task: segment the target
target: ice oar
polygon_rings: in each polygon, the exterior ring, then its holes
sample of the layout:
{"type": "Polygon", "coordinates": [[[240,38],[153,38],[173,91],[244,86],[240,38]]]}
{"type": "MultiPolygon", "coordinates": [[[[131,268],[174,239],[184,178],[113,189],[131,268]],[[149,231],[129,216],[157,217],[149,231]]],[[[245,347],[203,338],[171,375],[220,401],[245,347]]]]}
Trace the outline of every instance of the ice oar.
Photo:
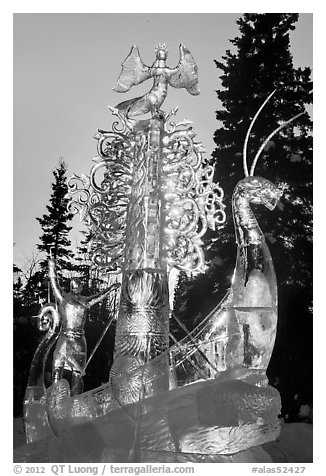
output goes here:
{"type": "MultiPolygon", "coordinates": [[[[193,340],[193,339],[190,332],[184,324],[180,321],[176,315],[172,312],[172,315],[181,328],[182,328],[190,339],[193,340]]],[[[210,366],[213,370],[217,372],[217,368],[213,365],[207,357],[201,350],[198,345],[197,348],[197,349],[199,353],[203,358],[210,366]]]]}
{"type": "Polygon", "coordinates": [[[108,323],[98,341],[94,347],[83,369],[74,386],[71,391],[72,394],[73,392],[77,386],[80,380],[83,376],[90,362],[96,351],[103,339],[112,322],[115,318],[115,315],[113,315],[110,319],[108,323]]]}

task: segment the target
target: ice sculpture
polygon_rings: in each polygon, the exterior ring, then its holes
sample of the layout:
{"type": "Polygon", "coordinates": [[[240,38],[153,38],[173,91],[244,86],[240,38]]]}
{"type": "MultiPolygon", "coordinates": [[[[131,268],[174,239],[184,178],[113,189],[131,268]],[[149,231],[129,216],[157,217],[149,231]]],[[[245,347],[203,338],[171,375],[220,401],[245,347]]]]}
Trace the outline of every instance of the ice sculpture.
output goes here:
{"type": "Polygon", "coordinates": [[[170,70],[165,64],[166,46],[158,46],[156,60],[151,69],[142,64],[137,47],[133,47],[130,54],[123,64],[117,88],[120,92],[129,90],[131,86],[154,76],[154,86],[143,98],[127,101],[111,111],[121,119],[122,127],[114,124],[110,132],[100,131],[96,137],[98,141],[98,157],[89,178],[73,176],[69,183],[71,194],[79,192],[79,198],[71,203],[71,208],[80,208],[93,229],[92,250],[94,264],[110,270],[120,267],[122,274],[122,286],[120,310],[117,322],[114,361],[110,376],[111,387],[116,399],[121,405],[138,401],[142,378],[135,378],[135,370],[147,362],[145,381],[152,382],[143,390],[147,396],[169,389],[169,320],[168,269],[173,266],[190,271],[203,270],[204,258],[201,246],[201,238],[208,228],[217,229],[225,220],[222,189],[213,182],[214,168],[203,159],[204,147],[194,140],[195,134],[188,120],[178,124],[168,122],[176,110],[167,115],[158,109],[165,99],[167,83],[175,87],[186,87],[191,94],[198,93],[197,68],[191,55],[185,47],[180,46],[181,57],[177,68],[170,70]],[[161,354],[162,378],[152,375],[150,361],[161,354]],[[135,122],[130,117],[151,111],[153,117],[135,122]],[[99,184],[98,177],[105,177],[99,184]]]}
{"type": "Polygon", "coordinates": [[[61,325],[61,321],[58,312],[54,303],[47,303],[42,308],[37,319],[38,329],[42,331],[47,331],[36,350],[32,361],[26,390],[24,398],[24,423],[27,442],[31,442],[53,434],[49,425],[46,408],[46,391],[44,379],[44,373],[46,361],[49,353],[55,342],[58,337],[61,325]]]}
{"type": "Polygon", "coordinates": [[[214,168],[203,158],[203,144],[194,140],[195,134],[188,120],[178,124],[169,121],[176,110],[166,115],[160,108],[166,96],[167,86],[186,87],[191,94],[198,94],[197,68],[189,51],[181,45],[179,66],[172,71],[165,65],[166,47],[158,46],[156,60],[151,68],[143,64],[137,48],[133,47],[123,66],[116,90],[120,92],[128,91],[132,86],[153,77],[154,83],[150,92],[141,97],[126,101],[110,111],[121,120],[112,126],[112,131],[99,131],[96,137],[98,141],[98,155],[89,177],[75,175],[69,180],[70,210],[79,212],[91,229],[90,253],[95,267],[106,273],[122,273],[120,309],[117,321],[114,361],[108,384],[74,396],[68,381],[60,378],[47,390],[47,413],[52,429],[58,437],[83,423],[96,431],[107,444],[96,461],[170,461],[173,457],[191,461],[221,461],[220,455],[233,454],[275,439],[279,432],[278,416],[281,404],[278,392],[267,384],[266,371],[274,345],[277,321],[277,286],[272,260],[262,232],[251,208],[251,204],[262,205],[273,210],[283,191],[266,179],[254,176],[255,165],[268,140],[295,117],[272,132],[259,149],[248,172],[246,150],[250,132],[259,113],[271,96],[263,104],[250,124],[244,146],[244,178],[236,185],[232,200],[235,231],[238,250],[232,285],[226,296],[192,333],[187,332],[187,336],[169,348],[169,327],[168,270],[173,267],[195,272],[204,270],[205,265],[201,240],[208,227],[216,231],[225,219],[222,188],[213,182],[214,168]],[[149,112],[153,117],[135,121],[133,117],[149,112]]]}
{"type": "Polygon", "coordinates": [[[26,391],[24,399],[24,418],[27,441],[31,442],[53,433],[49,424],[49,417],[46,410],[47,402],[51,403],[50,394],[47,395],[44,380],[44,372],[47,358],[52,347],[57,342],[53,353],[52,374],[52,382],[57,382],[63,378],[68,379],[69,385],[68,395],[82,393],[83,383],[82,375],[86,367],[87,347],[84,332],[84,327],[87,309],[106,298],[115,288],[120,287],[120,283],[115,283],[106,290],[96,295],[88,297],[81,295],[81,283],[76,277],[70,281],[71,293],[65,293],[58,284],[55,262],[51,257],[49,263],[49,276],[53,291],[59,305],[49,303],[43,306],[38,317],[38,328],[42,331],[47,331],[36,351],[32,362],[26,391]]]}
{"type": "Polygon", "coordinates": [[[190,52],[184,45],[180,44],[180,60],[178,66],[173,69],[166,66],[167,51],[166,44],[156,46],[156,59],[151,67],[146,66],[141,59],[137,45],[133,46],[128,56],[123,63],[121,73],[114,91],[121,93],[129,91],[133,86],[141,83],[149,78],[153,78],[153,85],[150,91],[143,96],[122,102],[115,107],[128,118],[151,112],[153,114],[160,110],[162,104],[166,98],[168,85],[177,88],[185,88],[191,95],[199,95],[197,66],[190,52]]]}
{"type": "Polygon", "coordinates": [[[84,330],[88,309],[107,298],[110,293],[121,285],[115,283],[107,289],[93,296],[82,296],[82,282],[77,278],[70,279],[70,286],[71,292],[67,293],[63,291],[59,284],[56,269],[55,260],[51,257],[49,260],[49,278],[56,299],[58,303],[58,309],[59,315],[62,321],[62,328],[53,355],[53,367],[52,374],[53,382],[56,382],[63,378],[68,379],[70,386],[72,395],[82,393],[83,387],[83,382],[82,375],[86,365],[87,351],[87,347],[84,330]]]}

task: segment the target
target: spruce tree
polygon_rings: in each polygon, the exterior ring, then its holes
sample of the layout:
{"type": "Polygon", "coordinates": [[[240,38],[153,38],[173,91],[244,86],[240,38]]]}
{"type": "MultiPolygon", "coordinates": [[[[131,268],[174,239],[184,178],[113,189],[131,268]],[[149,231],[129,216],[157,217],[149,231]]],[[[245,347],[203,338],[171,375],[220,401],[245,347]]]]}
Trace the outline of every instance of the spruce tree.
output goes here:
{"type": "Polygon", "coordinates": [[[14,321],[18,319],[22,315],[23,303],[23,292],[22,271],[17,265],[13,264],[13,313],[14,321]]]}
{"type": "Polygon", "coordinates": [[[59,164],[53,171],[54,181],[51,186],[52,192],[50,199],[50,204],[46,206],[48,213],[37,219],[41,226],[43,233],[40,237],[41,243],[37,245],[38,250],[45,253],[46,257],[41,261],[40,266],[42,272],[46,274],[47,270],[49,256],[51,251],[54,258],[57,262],[58,268],[64,269],[70,269],[69,259],[74,255],[69,248],[71,244],[69,237],[69,233],[72,227],[68,225],[69,221],[73,218],[73,214],[69,212],[67,208],[68,200],[66,196],[68,189],[66,182],[66,178],[67,167],[63,159],[60,159],[59,164]]]}
{"type": "MultiPolygon", "coordinates": [[[[223,292],[229,285],[235,261],[236,250],[231,205],[232,192],[237,182],[243,178],[242,149],[248,127],[257,110],[272,91],[277,90],[261,113],[252,130],[248,146],[248,167],[264,139],[275,129],[293,116],[305,110],[305,106],[312,103],[312,91],[311,72],[309,68],[294,68],[290,47],[290,33],[298,19],[298,14],[246,14],[238,20],[240,35],[231,41],[234,46],[232,53],[229,49],[220,61],[215,61],[217,68],[223,73],[220,77],[222,88],[216,92],[222,106],[215,114],[221,125],[213,135],[216,146],[212,156],[216,172],[216,179],[224,189],[227,217],[227,222],[223,231],[208,243],[208,258],[218,257],[217,266],[212,266],[208,275],[211,280],[209,288],[213,289],[215,281],[223,292]]],[[[268,143],[256,166],[255,175],[264,177],[284,187],[284,194],[278,207],[272,212],[259,207],[254,211],[271,251],[278,281],[279,295],[279,322],[277,340],[269,371],[271,382],[278,381],[283,398],[283,411],[295,418],[293,395],[298,394],[302,404],[311,401],[312,289],[312,123],[307,112],[286,127],[268,143]]]]}
{"type": "Polygon", "coordinates": [[[76,249],[75,258],[75,262],[73,266],[74,271],[82,281],[84,289],[91,293],[96,294],[94,293],[99,292],[99,289],[94,287],[91,277],[91,261],[89,258],[89,254],[88,249],[91,238],[91,234],[89,231],[81,230],[80,233],[83,237],[80,241],[76,249]]]}

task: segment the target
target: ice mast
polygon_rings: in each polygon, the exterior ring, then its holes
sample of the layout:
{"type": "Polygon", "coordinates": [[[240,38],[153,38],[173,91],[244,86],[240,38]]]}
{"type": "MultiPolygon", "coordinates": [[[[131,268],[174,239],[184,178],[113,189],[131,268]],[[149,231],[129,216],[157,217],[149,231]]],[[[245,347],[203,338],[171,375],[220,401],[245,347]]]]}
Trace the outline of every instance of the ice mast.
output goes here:
{"type": "MultiPolygon", "coordinates": [[[[117,321],[114,363],[111,372],[112,388],[120,403],[130,403],[139,397],[139,379],[131,378],[135,373],[135,369],[164,352],[169,347],[169,320],[168,271],[172,267],[191,272],[202,271],[205,265],[201,239],[208,227],[214,230],[225,221],[222,187],[213,182],[214,168],[203,157],[204,149],[201,143],[195,141],[195,133],[189,121],[177,124],[169,120],[177,108],[166,114],[160,109],[166,97],[168,85],[177,88],[184,88],[192,95],[199,95],[197,66],[191,54],[184,45],[180,45],[180,59],[176,68],[171,69],[166,65],[167,47],[159,44],[156,48],[156,59],[151,67],[146,66],[140,57],[138,48],[133,46],[122,67],[115,91],[127,92],[135,85],[152,78],[153,86],[145,95],[125,101],[109,110],[121,120],[114,123],[111,131],[99,130],[96,136],[98,143],[98,155],[89,177],[73,175],[69,181],[69,189],[71,198],[70,209],[81,214],[91,228],[90,252],[94,265],[108,272],[122,272],[122,284],[120,309],[117,321]],[[151,118],[139,119],[134,118],[149,113],[151,118]]],[[[168,388],[167,371],[161,380],[156,378],[153,389],[148,384],[144,394],[149,395],[168,388]]],[[[150,366],[146,366],[146,381],[150,381],[150,366]]]]}

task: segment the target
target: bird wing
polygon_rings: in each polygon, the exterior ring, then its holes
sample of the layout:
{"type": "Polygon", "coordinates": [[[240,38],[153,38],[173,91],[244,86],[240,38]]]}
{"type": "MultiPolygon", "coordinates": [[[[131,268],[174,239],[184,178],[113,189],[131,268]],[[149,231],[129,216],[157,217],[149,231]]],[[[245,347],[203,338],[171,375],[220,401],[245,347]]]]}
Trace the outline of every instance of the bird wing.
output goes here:
{"type": "Polygon", "coordinates": [[[142,98],[143,97],[138,97],[134,98],[124,101],[120,103],[116,106],[114,107],[117,109],[121,112],[125,112],[124,113],[128,110],[129,107],[142,98]]]}
{"type": "Polygon", "coordinates": [[[189,93],[193,95],[198,95],[200,91],[198,83],[198,68],[193,57],[187,48],[180,43],[179,51],[180,49],[180,58],[178,66],[175,68],[170,70],[168,81],[171,86],[177,88],[186,88],[189,93]]]}
{"type": "Polygon", "coordinates": [[[119,77],[117,82],[117,86],[112,89],[116,92],[126,92],[130,90],[132,86],[139,84],[147,79],[151,78],[150,68],[144,64],[140,56],[139,52],[138,47],[134,45],[131,49],[131,51],[122,64],[122,70],[119,77]]]}

